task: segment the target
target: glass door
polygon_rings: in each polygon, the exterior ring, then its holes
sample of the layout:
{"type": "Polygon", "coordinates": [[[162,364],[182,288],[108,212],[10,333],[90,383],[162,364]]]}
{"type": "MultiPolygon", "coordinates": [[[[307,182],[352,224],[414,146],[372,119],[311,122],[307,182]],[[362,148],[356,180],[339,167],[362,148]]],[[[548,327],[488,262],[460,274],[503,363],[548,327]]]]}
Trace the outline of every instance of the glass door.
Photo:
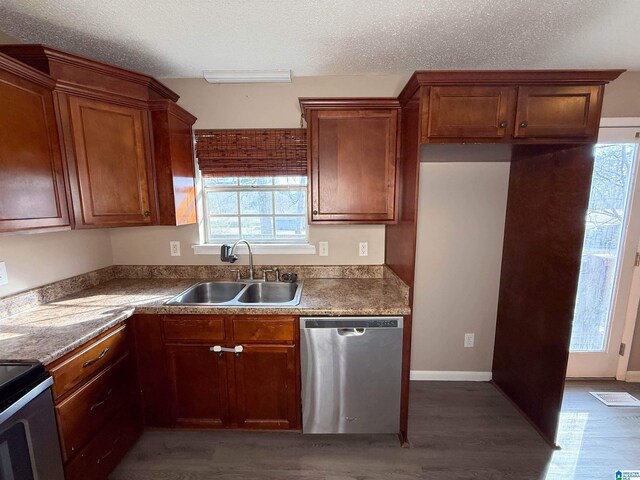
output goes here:
{"type": "Polygon", "coordinates": [[[631,238],[629,234],[638,228],[629,229],[630,212],[633,206],[638,154],[638,144],[631,142],[605,141],[612,132],[604,132],[601,136],[601,142],[595,148],[595,163],[588,210],[585,221],[586,225],[581,265],[574,316],[567,377],[615,377],[616,373],[620,343],[623,330],[637,241],[631,238]]]}

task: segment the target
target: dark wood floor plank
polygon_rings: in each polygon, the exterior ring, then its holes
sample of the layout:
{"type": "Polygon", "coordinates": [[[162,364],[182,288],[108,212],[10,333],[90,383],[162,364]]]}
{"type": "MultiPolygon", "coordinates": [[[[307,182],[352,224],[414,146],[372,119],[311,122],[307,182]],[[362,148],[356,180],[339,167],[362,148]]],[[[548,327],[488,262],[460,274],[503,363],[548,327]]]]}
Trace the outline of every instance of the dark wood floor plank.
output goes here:
{"type": "Polygon", "coordinates": [[[316,436],[291,433],[184,431],[147,431],[113,474],[110,480],[254,480],[258,479],[305,480],[449,479],[466,480],[585,480],[614,479],[615,469],[640,469],[640,408],[609,408],[590,395],[589,391],[627,391],[640,396],[640,385],[611,382],[567,382],[558,438],[562,449],[554,452],[530,426],[490,384],[457,382],[412,382],[409,433],[413,448],[401,449],[395,435],[367,436],[316,436]]]}

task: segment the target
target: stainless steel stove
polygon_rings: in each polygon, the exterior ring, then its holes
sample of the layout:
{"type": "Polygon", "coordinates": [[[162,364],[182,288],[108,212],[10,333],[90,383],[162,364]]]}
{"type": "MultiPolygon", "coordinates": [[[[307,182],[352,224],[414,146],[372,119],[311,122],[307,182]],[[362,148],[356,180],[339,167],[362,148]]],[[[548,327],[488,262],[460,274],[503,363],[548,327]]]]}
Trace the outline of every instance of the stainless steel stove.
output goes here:
{"type": "Polygon", "coordinates": [[[14,361],[0,360],[0,480],[64,480],[63,468],[50,388],[53,382],[41,363],[34,361],[14,361]]]}

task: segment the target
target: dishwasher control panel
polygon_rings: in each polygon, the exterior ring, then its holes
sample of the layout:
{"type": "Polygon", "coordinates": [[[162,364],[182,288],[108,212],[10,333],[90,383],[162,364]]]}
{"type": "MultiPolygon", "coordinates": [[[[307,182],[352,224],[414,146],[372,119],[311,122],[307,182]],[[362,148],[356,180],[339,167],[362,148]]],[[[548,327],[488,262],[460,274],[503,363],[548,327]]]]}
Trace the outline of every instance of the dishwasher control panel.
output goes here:
{"type": "Polygon", "coordinates": [[[353,317],[315,318],[303,317],[301,320],[301,329],[333,328],[403,328],[403,317],[382,317],[378,318],[372,317],[353,317]]]}

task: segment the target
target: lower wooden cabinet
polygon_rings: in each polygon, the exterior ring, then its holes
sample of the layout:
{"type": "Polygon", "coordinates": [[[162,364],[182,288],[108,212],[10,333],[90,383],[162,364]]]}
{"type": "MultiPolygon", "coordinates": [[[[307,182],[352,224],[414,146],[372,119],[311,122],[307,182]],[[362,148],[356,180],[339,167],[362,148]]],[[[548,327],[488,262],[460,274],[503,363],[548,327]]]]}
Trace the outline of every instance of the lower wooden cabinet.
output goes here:
{"type": "Polygon", "coordinates": [[[246,345],[243,352],[237,357],[233,359],[233,367],[236,395],[236,405],[235,420],[239,428],[258,429],[300,429],[299,412],[300,396],[298,392],[296,347],[292,345],[246,345]]]}
{"type": "Polygon", "coordinates": [[[299,356],[299,329],[297,317],[287,316],[245,315],[229,316],[207,315],[138,315],[133,319],[145,425],[151,427],[262,429],[299,430],[301,426],[301,410],[299,356]],[[228,351],[214,351],[215,345],[228,351]]]}
{"type": "Polygon", "coordinates": [[[65,467],[66,480],[107,480],[108,475],[114,470],[120,461],[137,440],[141,433],[138,424],[138,415],[134,406],[128,405],[114,416],[110,421],[65,467]]]}
{"type": "Polygon", "coordinates": [[[48,366],[54,380],[55,409],[63,458],[67,480],[105,480],[141,434],[142,426],[133,356],[130,350],[125,325],[120,324],[48,366]]]}
{"type": "Polygon", "coordinates": [[[209,346],[177,345],[166,345],[166,358],[171,387],[171,414],[174,425],[184,427],[223,427],[228,425],[229,417],[226,357],[221,357],[210,351],[209,346]]]}

